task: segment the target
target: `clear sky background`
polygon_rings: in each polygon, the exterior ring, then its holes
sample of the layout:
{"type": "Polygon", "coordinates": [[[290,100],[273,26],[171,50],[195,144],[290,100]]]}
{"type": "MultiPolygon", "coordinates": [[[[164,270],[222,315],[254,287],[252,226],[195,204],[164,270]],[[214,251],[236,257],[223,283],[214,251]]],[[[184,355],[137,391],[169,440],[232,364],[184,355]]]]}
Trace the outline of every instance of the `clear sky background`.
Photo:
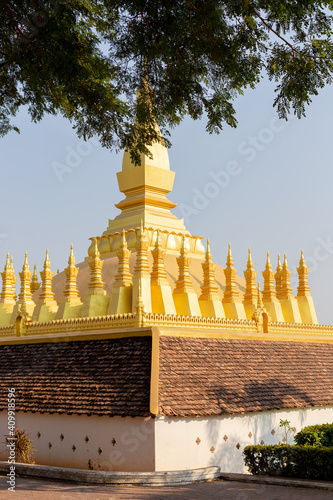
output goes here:
{"type": "MultiPolygon", "coordinates": [[[[219,136],[206,134],[204,120],[195,122],[188,119],[171,133],[172,147],[169,152],[171,169],[176,171],[174,190],[168,197],[179,205],[173,212],[179,217],[186,215],[186,225],[192,234],[210,237],[214,262],[225,265],[228,241],[231,243],[235,266],[241,276],[246,266],[248,246],[251,247],[254,264],[262,285],[267,250],[270,251],[272,266],[276,268],[278,253],[287,254],[288,263],[292,271],[292,286],[296,294],[298,265],[302,247],[310,270],[309,279],[319,321],[324,324],[333,324],[333,198],[332,133],[333,87],[327,87],[316,97],[301,120],[292,117],[288,122],[278,121],[272,106],[274,97],[274,86],[265,80],[255,91],[249,91],[235,102],[239,124],[236,130],[226,127],[219,136]]],[[[7,250],[13,257],[16,274],[21,271],[26,249],[31,270],[37,264],[38,271],[42,270],[46,248],[49,248],[52,270],[66,267],[71,243],[73,243],[77,264],[87,255],[89,237],[100,235],[107,227],[109,218],[114,218],[119,211],[113,205],[123,199],[116,182],[116,172],[121,170],[122,154],[111,153],[92,143],[85,144],[77,137],[70,124],[60,117],[48,117],[38,124],[32,124],[24,109],[14,120],[21,130],[20,136],[13,132],[0,140],[1,161],[0,268],[4,266],[7,250]],[[62,174],[60,164],[68,170],[62,174]]]]}

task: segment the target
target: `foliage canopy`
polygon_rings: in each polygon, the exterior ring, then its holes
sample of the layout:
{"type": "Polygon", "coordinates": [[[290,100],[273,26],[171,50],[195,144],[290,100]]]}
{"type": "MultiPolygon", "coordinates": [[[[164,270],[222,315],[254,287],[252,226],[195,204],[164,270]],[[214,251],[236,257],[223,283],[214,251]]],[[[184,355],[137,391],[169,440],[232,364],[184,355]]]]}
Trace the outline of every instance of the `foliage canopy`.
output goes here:
{"type": "Polygon", "coordinates": [[[156,118],[164,134],[168,128],[177,125],[187,114],[195,120],[207,114],[207,132],[219,132],[225,123],[233,127],[237,124],[232,100],[247,87],[254,88],[265,74],[276,83],[275,106],[280,117],[285,119],[292,110],[300,117],[305,114],[305,107],[324,85],[331,82],[333,66],[332,21],[333,1],[215,0],[0,0],[0,136],[15,128],[13,118],[21,106],[26,105],[33,121],[37,122],[46,114],[61,114],[71,121],[80,136],[87,138],[97,133],[103,146],[117,149],[127,145],[136,161],[146,145],[157,139],[152,112],[142,92],[136,102],[135,94],[141,84],[143,72],[147,73],[150,85],[149,91],[154,99],[156,118]],[[139,119],[132,125],[136,115],[139,119]]]}

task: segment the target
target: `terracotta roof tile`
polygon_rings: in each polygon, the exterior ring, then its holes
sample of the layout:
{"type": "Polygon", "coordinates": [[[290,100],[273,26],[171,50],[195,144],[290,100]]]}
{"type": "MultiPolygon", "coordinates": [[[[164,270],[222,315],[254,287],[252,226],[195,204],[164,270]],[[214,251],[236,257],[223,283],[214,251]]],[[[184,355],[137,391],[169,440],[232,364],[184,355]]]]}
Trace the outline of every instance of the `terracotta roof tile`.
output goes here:
{"type": "Polygon", "coordinates": [[[16,411],[23,411],[80,414],[93,414],[115,416],[149,416],[150,377],[151,363],[151,336],[114,339],[52,343],[9,345],[0,347],[0,410],[7,410],[7,387],[15,387],[16,401],[16,411]]]}
{"type": "Polygon", "coordinates": [[[249,412],[285,408],[333,404],[333,345],[327,344],[296,342],[279,342],[248,340],[220,339],[201,339],[170,337],[160,337],[160,414],[169,416],[212,415],[249,412]]]}

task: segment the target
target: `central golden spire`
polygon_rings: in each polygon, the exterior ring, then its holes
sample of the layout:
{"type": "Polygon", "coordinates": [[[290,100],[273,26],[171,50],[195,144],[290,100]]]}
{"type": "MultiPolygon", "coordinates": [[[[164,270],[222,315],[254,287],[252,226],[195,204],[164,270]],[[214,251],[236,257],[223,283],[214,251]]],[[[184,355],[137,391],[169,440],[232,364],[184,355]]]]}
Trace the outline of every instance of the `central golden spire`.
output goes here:
{"type": "MultiPolygon", "coordinates": [[[[117,177],[120,191],[125,194],[125,199],[115,205],[122,212],[115,219],[109,221],[109,225],[103,236],[109,235],[122,230],[137,229],[142,221],[144,226],[156,229],[173,231],[188,234],[183,222],[169,211],[177,205],[167,199],[166,195],[172,191],[175,173],[170,170],[168,152],[155,118],[153,125],[160,141],[146,146],[151,155],[140,153],[141,165],[135,165],[132,161],[129,151],[125,149],[122,165],[122,171],[117,173],[117,177]]],[[[138,93],[138,98],[143,93],[143,99],[148,99],[153,110],[153,104],[151,100],[152,90],[149,86],[148,79],[144,76],[142,87],[138,93]]],[[[137,116],[136,125],[140,126],[137,116]]],[[[135,125],[132,133],[135,134],[135,125]]]]}

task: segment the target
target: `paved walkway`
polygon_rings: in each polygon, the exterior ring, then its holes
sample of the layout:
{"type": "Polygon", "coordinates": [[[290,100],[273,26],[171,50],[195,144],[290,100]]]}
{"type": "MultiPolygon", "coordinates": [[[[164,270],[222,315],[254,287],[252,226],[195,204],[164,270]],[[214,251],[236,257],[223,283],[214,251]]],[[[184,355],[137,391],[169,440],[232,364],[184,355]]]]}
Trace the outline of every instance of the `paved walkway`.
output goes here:
{"type": "Polygon", "coordinates": [[[19,500],[31,499],[36,500],[130,500],[209,500],[332,500],[332,491],[325,491],[312,489],[278,486],[222,481],[184,486],[154,487],[135,487],[113,486],[106,487],[56,482],[40,479],[17,478],[15,493],[7,491],[6,477],[0,475],[0,499],[11,498],[19,500]]]}

